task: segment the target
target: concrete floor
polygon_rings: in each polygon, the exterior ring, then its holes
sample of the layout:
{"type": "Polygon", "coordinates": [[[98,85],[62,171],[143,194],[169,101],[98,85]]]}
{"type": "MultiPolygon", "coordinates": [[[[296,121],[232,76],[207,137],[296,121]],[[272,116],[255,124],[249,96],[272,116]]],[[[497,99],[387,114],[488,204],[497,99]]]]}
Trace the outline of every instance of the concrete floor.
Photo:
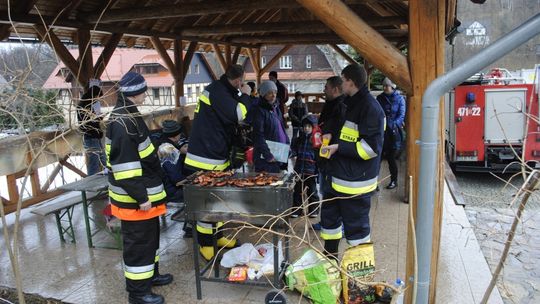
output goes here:
{"type": "MultiPolygon", "coordinates": [[[[19,263],[22,275],[22,282],[25,293],[33,293],[71,303],[127,303],[127,295],[123,276],[121,251],[117,250],[96,248],[91,249],[87,246],[81,207],[75,209],[74,216],[77,243],[61,243],[59,239],[54,216],[43,217],[30,213],[28,209],[22,211],[19,229],[19,263]]],[[[262,303],[269,288],[265,288],[203,282],[203,301],[196,301],[192,246],[191,239],[183,239],[182,223],[168,219],[162,223],[161,238],[160,269],[162,273],[169,272],[175,276],[174,282],[167,286],[154,288],[154,292],[164,295],[168,303],[262,303]]],[[[399,189],[385,190],[386,180],[381,184],[381,191],[373,197],[371,214],[372,228],[372,239],[375,244],[377,280],[393,281],[397,278],[405,278],[406,243],[408,205],[402,203],[404,182],[400,181],[399,189]]],[[[15,287],[14,277],[5,244],[3,236],[0,240],[0,286],[15,287]]],[[[475,303],[458,299],[468,299],[460,296],[456,301],[451,301],[453,292],[442,290],[455,285],[446,285],[441,287],[441,293],[448,296],[438,303],[475,303]]],[[[309,303],[308,299],[301,299],[297,292],[287,290],[286,294],[291,303],[309,303]]],[[[296,235],[304,235],[307,219],[294,219],[296,235]]],[[[99,245],[113,244],[112,238],[104,233],[95,237],[94,242],[99,245]]],[[[291,251],[293,260],[305,251],[305,246],[299,246],[293,241],[291,251]]],[[[242,241],[255,240],[260,235],[253,235],[252,231],[246,231],[241,234],[242,241]]],[[[307,239],[316,245],[319,239],[316,233],[309,231],[307,239]]],[[[6,221],[12,234],[14,227],[14,215],[9,215],[6,221]]],[[[466,274],[460,272],[453,278],[458,281],[462,281],[466,274]]],[[[96,204],[94,213],[100,213],[100,207],[96,204]]],[[[380,176],[385,176],[386,163],[380,176]]],[[[346,245],[342,240],[342,251],[346,245]]]]}

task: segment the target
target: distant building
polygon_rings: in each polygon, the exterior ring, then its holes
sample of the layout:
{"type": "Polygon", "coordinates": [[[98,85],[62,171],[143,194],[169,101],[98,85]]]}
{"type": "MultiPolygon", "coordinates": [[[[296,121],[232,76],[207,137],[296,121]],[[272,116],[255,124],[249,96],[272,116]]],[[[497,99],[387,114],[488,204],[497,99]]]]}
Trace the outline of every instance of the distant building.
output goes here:
{"type": "MultiPolygon", "coordinates": [[[[117,98],[115,86],[124,74],[130,71],[135,71],[142,74],[146,79],[148,88],[147,95],[144,105],[156,107],[171,107],[175,105],[174,96],[174,80],[160,56],[153,50],[126,48],[117,48],[101,77],[102,87],[105,95],[103,99],[103,106],[114,106],[117,98]]],[[[216,78],[202,54],[195,53],[189,67],[184,84],[184,93],[187,103],[194,103],[203,88],[216,78]]],[[[43,86],[44,89],[59,89],[58,104],[66,107],[71,104],[72,97],[71,90],[73,89],[72,84],[66,81],[70,73],[63,63],[60,63],[51,74],[43,86]]],[[[98,58],[103,48],[92,48],[94,62],[98,58]]],[[[78,55],[78,49],[69,50],[76,59],[78,55]]],[[[170,51],[169,55],[172,59],[173,55],[170,51]]]]}
{"type": "MultiPolygon", "coordinates": [[[[316,45],[297,45],[288,50],[262,77],[261,80],[268,80],[268,71],[276,71],[278,74],[278,79],[287,86],[290,98],[294,97],[294,91],[301,91],[304,93],[321,93],[327,78],[337,75],[334,70],[335,64],[333,58],[335,57],[334,53],[316,45]]],[[[261,48],[261,64],[263,67],[281,50],[283,46],[267,46],[261,48]]],[[[256,81],[256,75],[250,60],[246,60],[245,63],[246,76],[245,77],[246,81],[256,81]]]]}
{"type": "MultiPolygon", "coordinates": [[[[481,5],[468,1],[457,1],[457,19],[461,22],[460,31],[453,40],[454,45],[447,45],[446,58],[446,66],[448,70],[453,68],[479,52],[482,49],[490,45],[535,15],[540,11],[540,0],[500,0],[498,1],[486,1],[481,5]]],[[[487,72],[492,68],[503,68],[513,71],[524,69],[534,69],[535,64],[540,63],[540,36],[537,35],[502,58],[491,64],[484,70],[479,72],[487,72]]]]}

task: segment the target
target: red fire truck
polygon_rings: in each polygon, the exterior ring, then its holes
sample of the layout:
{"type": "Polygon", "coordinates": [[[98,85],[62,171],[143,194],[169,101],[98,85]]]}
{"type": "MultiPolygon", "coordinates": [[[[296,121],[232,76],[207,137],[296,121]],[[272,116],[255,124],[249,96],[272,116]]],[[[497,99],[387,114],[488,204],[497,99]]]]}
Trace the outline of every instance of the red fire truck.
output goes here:
{"type": "Polygon", "coordinates": [[[447,159],[454,170],[461,171],[489,171],[494,172],[513,171],[521,168],[522,160],[532,167],[540,167],[540,123],[539,110],[538,71],[540,67],[536,66],[534,70],[536,74],[533,81],[526,81],[520,77],[514,77],[507,71],[503,69],[494,69],[486,75],[476,75],[457,87],[445,97],[446,131],[446,138],[445,147],[447,159]]]}

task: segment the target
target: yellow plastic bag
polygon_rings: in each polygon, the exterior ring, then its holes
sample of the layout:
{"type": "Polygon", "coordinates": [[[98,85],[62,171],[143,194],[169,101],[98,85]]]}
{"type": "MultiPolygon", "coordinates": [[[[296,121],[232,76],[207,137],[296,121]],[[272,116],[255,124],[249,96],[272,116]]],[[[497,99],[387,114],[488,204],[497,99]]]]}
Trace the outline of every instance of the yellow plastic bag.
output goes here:
{"type": "Polygon", "coordinates": [[[374,254],[373,243],[360,244],[360,245],[348,248],[344,253],[341,263],[342,273],[342,283],[343,297],[346,304],[362,304],[373,303],[375,300],[375,289],[369,286],[358,284],[357,280],[365,282],[372,282],[373,280],[375,269],[375,258],[374,254]]]}

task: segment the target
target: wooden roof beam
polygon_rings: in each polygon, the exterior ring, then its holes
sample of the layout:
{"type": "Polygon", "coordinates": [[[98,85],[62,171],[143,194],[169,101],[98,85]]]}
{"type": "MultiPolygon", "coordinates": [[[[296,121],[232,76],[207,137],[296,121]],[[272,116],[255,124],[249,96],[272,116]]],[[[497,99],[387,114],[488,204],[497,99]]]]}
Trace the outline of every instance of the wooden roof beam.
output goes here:
{"type": "MultiPolygon", "coordinates": [[[[102,22],[128,21],[139,20],[169,18],[203,15],[219,13],[236,12],[240,10],[255,10],[261,8],[261,3],[256,1],[247,2],[242,0],[231,0],[227,1],[213,0],[206,0],[208,1],[188,3],[177,5],[170,5],[151,7],[152,8],[145,7],[113,9],[104,13],[101,19],[99,19],[99,14],[95,13],[80,17],[90,22],[95,23],[98,19],[102,22]]],[[[267,0],[265,6],[275,8],[297,7],[297,3],[290,0],[267,0]]]]}
{"type": "MultiPolygon", "coordinates": [[[[315,20],[315,21],[282,22],[259,23],[255,24],[232,24],[226,25],[220,24],[212,26],[199,26],[178,28],[177,31],[182,33],[184,35],[237,35],[249,33],[285,32],[301,30],[305,30],[309,31],[316,30],[330,30],[324,23],[315,20]]],[[[408,22],[406,18],[398,17],[382,17],[378,18],[372,18],[365,20],[373,27],[389,26],[396,25],[407,24],[408,22]]]]}
{"type": "Polygon", "coordinates": [[[410,69],[407,58],[377,31],[372,28],[344,3],[340,0],[329,1],[319,0],[296,0],[315,15],[349,44],[359,51],[362,56],[407,91],[412,91],[412,85],[410,69]]]}
{"type": "Polygon", "coordinates": [[[242,47],[236,47],[232,57],[232,64],[237,64],[239,56],[242,50],[242,47]]]}
{"type": "Polygon", "coordinates": [[[358,62],[352,58],[343,50],[337,45],[335,44],[330,44],[330,48],[331,47],[346,60],[350,63],[353,64],[358,62]]]}
{"type": "MultiPolygon", "coordinates": [[[[28,25],[45,24],[48,26],[63,28],[78,29],[88,29],[95,32],[116,33],[121,33],[125,36],[131,36],[137,38],[149,38],[154,36],[158,36],[162,39],[167,39],[172,40],[177,39],[180,35],[176,33],[166,32],[162,32],[154,30],[143,30],[125,27],[120,27],[116,25],[101,24],[89,24],[79,21],[71,19],[62,19],[57,20],[53,17],[34,15],[36,14],[11,14],[11,22],[7,11],[0,11],[0,23],[8,25],[12,22],[28,25]]],[[[204,38],[193,36],[182,36],[182,40],[194,41],[204,43],[213,43],[224,44],[229,42],[216,39],[208,38],[204,38]]],[[[248,43],[244,44],[235,44],[235,46],[250,47],[257,47],[253,44],[248,43]]]]}
{"type": "Polygon", "coordinates": [[[37,25],[33,28],[35,28],[37,34],[41,40],[46,42],[53,49],[57,55],[76,78],[81,86],[86,85],[87,81],[79,72],[77,59],[75,59],[65,46],[50,28],[46,28],[45,26],[41,25],[37,25]]]}
{"type": "Polygon", "coordinates": [[[256,74],[260,75],[260,71],[261,69],[258,58],[257,59],[256,54],[251,47],[247,49],[248,56],[250,60],[256,74]]]}
{"type": "MultiPolygon", "coordinates": [[[[274,34],[276,35],[256,36],[243,36],[231,37],[228,40],[232,43],[248,43],[248,42],[260,44],[341,44],[348,43],[344,39],[337,35],[333,34],[298,34],[286,35],[274,34]]],[[[407,37],[405,35],[389,34],[385,40],[391,45],[390,42],[395,41],[400,41],[407,37]]]]}
{"type": "Polygon", "coordinates": [[[123,35],[116,33],[111,35],[104,47],[101,54],[98,58],[94,66],[94,77],[99,79],[103,73],[119,43],[123,35]]]}
{"type": "MultiPolygon", "coordinates": [[[[80,29],[77,31],[78,43],[78,47],[79,53],[78,58],[79,68],[78,73],[82,75],[87,82],[91,79],[94,74],[93,67],[92,49],[91,42],[91,37],[90,30],[80,29]]],[[[88,83],[84,83],[85,86],[88,83]]]]}
{"type": "Polygon", "coordinates": [[[185,79],[192,59],[195,52],[196,52],[198,45],[198,43],[196,42],[190,42],[190,43],[184,57],[183,68],[184,66],[183,73],[183,79],[185,79]]]}
{"type": "Polygon", "coordinates": [[[171,74],[174,78],[176,78],[180,75],[177,73],[177,69],[174,62],[172,61],[170,57],[159,38],[155,36],[150,38],[151,41],[154,47],[164,62],[167,68],[171,74]]]}
{"type": "MultiPolygon", "coordinates": [[[[30,12],[37,1],[38,0],[19,0],[15,5],[14,9],[10,12],[13,13],[20,13],[22,14],[30,12]]],[[[5,25],[0,25],[0,41],[4,40],[10,36],[11,32],[11,22],[5,25]]],[[[12,20],[10,19],[8,14],[8,18],[5,20],[12,20]]]]}
{"type": "Polygon", "coordinates": [[[213,43],[212,46],[213,49],[220,64],[224,71],[226,71],[227,67],[227,62],[224,57],[220,48],[218,44],[213,43]]]}
{"type": "Polygon", "coordinates": [[[289,45],[285,45],[271,60],[267,62],[267,64],[260,70],[260,74],[264,74],[265,73],[278,61],[280,57],[284,55],[292,46],[290,43],[289,45]]]}

